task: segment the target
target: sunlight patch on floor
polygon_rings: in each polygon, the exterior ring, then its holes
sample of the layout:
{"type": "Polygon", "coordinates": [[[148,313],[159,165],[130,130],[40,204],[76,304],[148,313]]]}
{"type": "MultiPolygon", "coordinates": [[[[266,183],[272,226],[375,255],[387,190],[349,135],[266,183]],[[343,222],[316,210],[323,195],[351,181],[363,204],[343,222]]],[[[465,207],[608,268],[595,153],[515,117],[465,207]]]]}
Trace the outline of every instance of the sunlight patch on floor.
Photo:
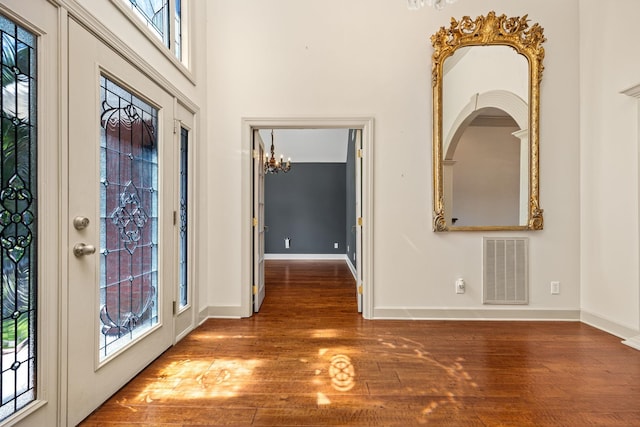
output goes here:
{"type": "Polygon", "coordinates": [[[338,337],[339,333],[339,331],[335,329],[316,329],[311,335],[312,338],[333,338],[338,337]]]}
{"type": "Polygon", "coordinates": [[[237,396],[241,390],[242,384],[247,382],[261,362],[257,360],[227,359],[203,360],[194,360],[186,359],[171,363],[161,370],[156,381],[149,384],[139,393],[138,400],[143,402],[150,403],[156,400],[172,399],[229,398],[237,396]]]}
{"type": "Polygon", "coordinates": [[[461,409],[462,405],[460,398],[472,392],[479,387],[464,367],[465,359],[461,356],[452,361],[442,361],[430,352],[423,343],[403,337],[381,337],[377,340],[381,346],[389,351],[389,356],[393,358],[401,373],[403,362],[412,363],[418,361],[422,364],[425,377],[424,384],[416,384],[411,382],[411,378],[400,377],[401,383],[405,383],[395,392],[425,396],[424,407],[415,420],[421,424],[428,423],[430,417],[434,416],[437,411],[445,407],[461,409]]]}

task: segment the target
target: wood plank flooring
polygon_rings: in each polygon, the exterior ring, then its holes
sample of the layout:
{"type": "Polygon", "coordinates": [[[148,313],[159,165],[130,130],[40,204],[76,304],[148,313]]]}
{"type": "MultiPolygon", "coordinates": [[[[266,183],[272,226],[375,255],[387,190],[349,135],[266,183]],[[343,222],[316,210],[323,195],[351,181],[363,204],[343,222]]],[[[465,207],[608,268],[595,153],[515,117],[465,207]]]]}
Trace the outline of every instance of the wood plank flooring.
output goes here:
{"type": "Polygon", "coordinates": [[[640,426],[640,352],[620,343],[620,339],[578,322],[396,321],[366,321],[357,313],[354,280],[343,261],[267,261],[267,296],[260,313],[249,319],[210,319],[163,355],[80,424],[84,426],[350,426],[640,426]]]}

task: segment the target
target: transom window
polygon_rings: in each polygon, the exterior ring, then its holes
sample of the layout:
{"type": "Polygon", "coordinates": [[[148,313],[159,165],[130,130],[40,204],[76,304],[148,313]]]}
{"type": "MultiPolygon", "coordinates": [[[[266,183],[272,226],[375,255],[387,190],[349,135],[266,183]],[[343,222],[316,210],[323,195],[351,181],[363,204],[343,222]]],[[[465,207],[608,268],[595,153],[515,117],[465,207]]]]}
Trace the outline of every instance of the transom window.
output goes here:
{"type": "Polygon", "coordinates": [[[168,48],[174,53],[177,59],[184,62],[183,53],[183,23],[182,14],[183,0],[122,0],[129,5],[134,13],[151,31],[168,48]]]}

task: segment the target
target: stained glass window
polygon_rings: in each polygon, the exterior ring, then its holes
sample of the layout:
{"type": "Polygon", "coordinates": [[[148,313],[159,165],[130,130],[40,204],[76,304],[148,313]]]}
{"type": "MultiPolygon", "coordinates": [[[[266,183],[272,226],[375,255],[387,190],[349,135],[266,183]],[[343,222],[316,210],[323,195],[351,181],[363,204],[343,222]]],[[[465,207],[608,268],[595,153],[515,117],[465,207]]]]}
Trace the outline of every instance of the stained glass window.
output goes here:
{"type": "Polygon", "coordinates": [[[187,246],[188,241],[187,237],[188,209],[187,205],[188,199],[188,130],[181,128],[180,157],[180,240],[179,272],[180,276],[179,287],[180,301],[180,308],[185,307],[188,303],[188,280],[187,257],[188,253],[187,246]]]}
{"type": "Polygon", "coordinates": [[[145,332],[158,322],[157,302],[158,268],[158,169],[157,110],[125,89],[103,76],[101,80],[101,161],[100,198],[101,220],[100,265],[101,269],[100,288],[100,314],[102,338],[100,348],[101,361],[145,332]]]}
{"type": "Polygon", "coordinates": [[[175,0],[175,26],[174,30],[175,34],[174,41],[174,48],[176,57],[180,60],[182,59],[182,4],[181,0],[175,0]]]}
{"type": "Polygon", "coordinates": [[[0,153],[0,249],[2,268],[2,292],[0,299],[2,310],[2,353],[0,361],[1,383],[0,419],[6,418],[22,408],[35,399],[36,371],[37,256],[36,229],[37,202],[36,113],[36,36],[0,15],[0,34],[2,46],[0,65],[2,76],[2,89],[0,97],[2,147],[0,153]]]}
{"type": "Polygon", "coordinates": [[[169,27],[168,0],[128,0],[132,9],[153,32],[158,38],[164,42],[167,47],[169,46],[169,27]]]}

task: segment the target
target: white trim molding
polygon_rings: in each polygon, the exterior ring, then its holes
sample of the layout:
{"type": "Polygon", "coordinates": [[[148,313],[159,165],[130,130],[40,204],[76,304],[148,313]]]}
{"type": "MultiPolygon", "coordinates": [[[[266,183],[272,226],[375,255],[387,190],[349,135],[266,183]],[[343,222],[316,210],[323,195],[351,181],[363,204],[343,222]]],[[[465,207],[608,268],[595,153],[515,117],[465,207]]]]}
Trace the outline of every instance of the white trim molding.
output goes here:
{"type": "Polygon", "coordinates": [[[250,168],[252,151],[251,137],[253,129],[271,129],[275,128],[290,129],[302,129],[306,128],[323,129],[341,128],[346,129],[360,129],[362,133],[362,242],[361,258],[363,265],[363,277],[368,278],[363,288],[363,317],[367,319],[373,318],[373,298],[374,280],[373,257],[373,168],[374,164],[373,159],[374,117],[290,117],[274,118],[262,117],[248,118],[241,119],[242,148],[241,195],[242,199],[241,216],[246,219],[247,226],[241,228],[241,284],[241,306],[242,316],[246,317],[252,315],[251,275],[252,271],[252,235],[250,226],[252,217],[251,202],[251,172],[250,168]]]}
{"type": "MultiPolygon", "coordinates": [[[[640,125],[640,83],[634,86],[622,91],[621,93],[628,96],[638,99],[638,122],[640,125]]],[[[621,342],[622,343],[638,350],[640,350],[640,335],[632,334],[636,336],[627,335],[627,339],[621,342]]],[[[638,308],[640,311],[640,298],[638,304],[638,308]]],[[[637,328],[640,329],[640,323],[637,328]]],[[[640,139],[638,142],[640,143],[640,139]]],[[[640,158],[639,161],[640,164],[640,158]]]]}
{"type": "Polygon", "coordinates": [[[353,264],[351,260],[348,255],[345,254],[345,258],[347,265],[349,268],[355,280],[357,280],[357,272],[356,268],[353,264]]]}
{"type": "Polygon", "coordinates": [[[343,260],[347,257],[345,254],[298,254],[276,253],[265,254],[265,260],[343,260]]]}
{"type": "Polygon", "coordinates": [[[198,315],[198,327],[205,321],[210,318],[238,319],[245,317],[247,317],[243,315],[243,307],[237,306],[207,306],[200,311],[198,315]]]}
{"type": "Polygon", "coordinates": [[[621,91],[621,93],[627,95],[631,97],[640,98],[640,84],[637,85],[629,88],[625,90],[621,91]]]}
{"type": "Polygon", "coordinates": [[[620,338],[626,339],[637,335],[640,331],[638,331],[604,318],[598,315],[582,310],[580,316],[580,320],[584,323],[611,334],[620,338]]]}
{"type": "Polygon", "coordinates": [[[623,340],[622,343],[631,347],[637,350],[640,350],[640,335],[637,335],[637,336],[623,340]]]}
{"type": "Polygon", "coordinates": [[[374,309],[374,319],[403,320],[467,320],[490,321],[496,320],[529,321],[580,321],[580,311],[568,309],[564,310],[540,309],[485,309],[463,308],[433,308],[413,307],[383,308],[374,309]]]}

